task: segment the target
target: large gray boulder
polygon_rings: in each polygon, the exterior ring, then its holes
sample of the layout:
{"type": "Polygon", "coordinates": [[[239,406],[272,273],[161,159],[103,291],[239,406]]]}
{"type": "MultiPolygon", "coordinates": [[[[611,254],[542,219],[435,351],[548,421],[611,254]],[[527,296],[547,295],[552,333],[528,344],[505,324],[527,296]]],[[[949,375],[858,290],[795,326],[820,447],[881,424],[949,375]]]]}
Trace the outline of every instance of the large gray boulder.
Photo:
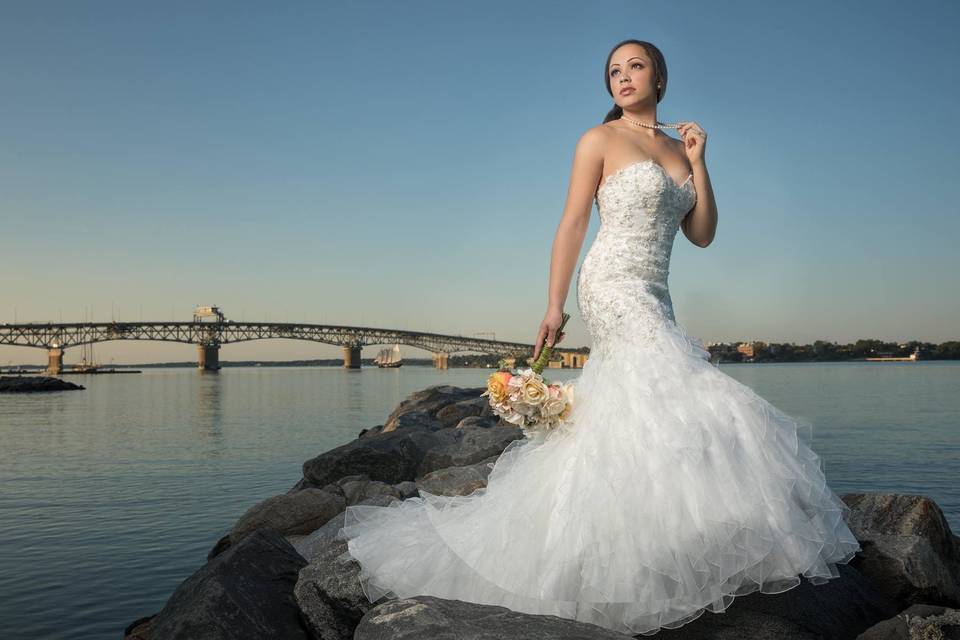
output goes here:
{"type": "Polygon", "coordinates": [[[334,482],[347,475],[364,474],[373,480],[377,480],[390,484],[415,480],[424,457],[429,449],[454,441],[454,435],[448,430],[436,432],[420,426],[409,426],[404,428],[360,438],[316,456],[303,464],[303,478],[314,487],[334,482]]]}
{"type": "Polygon", "coordinates": [[[414,393],[402,401],[387,418],[382,429],[384,433],[399,429],[406,425],[405,421],[409,419],[408,414],[415,414],[415,420],[419,423],[429,422],[435,428],[444,428],[454,426],[464,417],[482,415],[488,399],[479,395],[485,391],[485,387],[465,388],[448,385],[434,385],[414,393]]]}
{"type": "Polygon", "coordinates": [[[469,426],[453,428],[439,433],[449,432],[452,436],[449,442],[432,448],[426,452],[418,470],[418,476],[437,470],[450,467],[471,465],[501,453],[512,441],[524,439],[523,429],[515,425],[487,427],[479,426],[469,426]]]}
{"type": "Polygon", "coordinates": [[[505,607],[484,605],[429,596],[417,596],[412,598],[390,600],[370,609],[362,618],[353,635],[354,640],[623,640],[631,636],[614,632],[595,625],[550,615],[533,615],[516,612],[505,607]]]}
{"type": "Polygon", "coordinates": [[[402,499],[401,491],[394,485],[388,484],[377,480],[361,479],[357,479],[339,483],[346,501],[346,505],[354,505],[368,498],[378,495],[384,495],[393,497],[398,499],[402,499]]]}
{"type": "Polygon", "coordinates": [[[271,528],[284,535],[309,533],[317,529],[345,508],[345,501],[343,497],[319,489],[309,488],[292,494],[282,494],[265,499],[248,509],[237,521],[229,534],[231,544],[235,544],[256,529],[271,528]]]}
{"type": "MultiPolygon", "coordinates": [[[[840,566],[841,577],[817,586],[805,581],[796,587],[780,594],[755,593],[736,597],[721,615],[705,611],[696,619],[676,629],[661,629],[657,635],[685,640],[765,640],[772,638],[791,640],[847,640],[896,612],[894,605],[873,589],[865,578],[850,566],[840,566]]],[[[506,608],[424,596],[417,597],[380,603],[366,613],[355,630],[355,640],[405,639],[434,640],[484,638],[630,638],[594,625],[558,617],[519,613],[506,608]]]]}
{"type": "MultiPolygon", "coordinates": [[[[328,545],[333,543],[335,536],[344,523],[345,513],[341,512],[323,526],[307,535],[286,535],[287,539],[300,555],[310,562],[328,545]]],[[[390,506],[398,500],[388,494],[377,494],[364,499],[356,504],[379,506],[390,506]]]]}
{"type": "Polygon", "coordinates": [[[294,594],[299,572],[307,563],[281,534],[269,529],[261,529],[253,532],[237,544],[207,563],[178,586],[159,613],[151,619],[142,619],[135,629],[130,629],[127,636],[153,640],[294,640],[310,638],[304,626],[294,594]]]}
{"type": "Polygon", "coordinates": [[[903,494],[857,493],[843,495],[842,500],[852,508],[849,522],[850,528],[863,547],[855,562],[856,568],[871,579],[878,589],[896,602],[901,609],[916,603],[921,603],[955,607],[960,606],[960,538],[953,534],[939,506],[926,496],[903,494]]]}
{"type": "Polygon", "coordinates": [[[909,640],[942,638],[946,640],[960,640],[960,609],[947,608],[933,605],[915,604],[894,617],[878,623],[857,636],[855,640],[909,640]]]}
{"type": "Polygon", "coordinates": [[[488,404],[486,397],[479,396],[485,388],[463,388],[446,385],[436,385],[411,395],[397,406],[380,430],[364,432],[355,440],[321,454],[305,462],[303,466],[303,478],[288,492],[292,493],[307,488],[323,488],[345,476],[359,474],[390,485],[413,480],[431,471],[451,466],[472,464],[502,451],[512,440],[524,437],[521,428],[502,423],[485,409],[488,404]]]}
{"type": "Polygon", "coordinates": [[[488,477],[499,453],[479,462],[468,466],[457,466],[440,469],[431,472],[417,479],[416,483],[417,489],[437,495],[454,496],[465,496],[478,489],[486,487],[488,477]]]}
{"type": "Polygon", "coordinates": [[[347,551],[347,542],[336,538],[337,532],[344,524],[344,514],[341,513],[315,532],[294,541],[294,546],[309,560],[309,564],[301,569],[294,593],[305,621],[313,636],[324,640],[349,640],[363,615],[374,606],[365,596],[360,583],[360,566],[357,562],[342,555],[347,551]]]}
{"type": "Polygon", "coordinates": [[[706,611],[700,617],[670,633],[670,637],[692,640],[722,637],[758,640],[774,637],[806,637],[806,634],[825,640],[848,640],[880,621],[896,614],[896,605],[875,589],[868,579],[849,565],[838,565],[840,576],[821,584],[813,584],[803,578],[799,585],[778,594],[755,593],[737,596],[721,615],[706,611]],[[765,635],[774,629],[779,629],[778,635],[765,635]],[[719,629],[726,629],[725,635],[716,635],[719,629]]]}

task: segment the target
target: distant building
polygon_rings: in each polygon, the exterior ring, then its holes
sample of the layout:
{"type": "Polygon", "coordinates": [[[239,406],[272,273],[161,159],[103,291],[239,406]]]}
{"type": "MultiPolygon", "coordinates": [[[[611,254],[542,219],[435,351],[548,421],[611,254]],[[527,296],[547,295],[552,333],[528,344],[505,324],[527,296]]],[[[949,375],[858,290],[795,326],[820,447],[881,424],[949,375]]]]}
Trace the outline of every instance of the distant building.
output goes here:
{"type": "Polygon", "coordinates": [[[561,366],[565,368],[582,368],[585,363],[589,358],[589,354],[574,352],[563,352],[561,355],[562,359],[561,362],[561,366]]]}

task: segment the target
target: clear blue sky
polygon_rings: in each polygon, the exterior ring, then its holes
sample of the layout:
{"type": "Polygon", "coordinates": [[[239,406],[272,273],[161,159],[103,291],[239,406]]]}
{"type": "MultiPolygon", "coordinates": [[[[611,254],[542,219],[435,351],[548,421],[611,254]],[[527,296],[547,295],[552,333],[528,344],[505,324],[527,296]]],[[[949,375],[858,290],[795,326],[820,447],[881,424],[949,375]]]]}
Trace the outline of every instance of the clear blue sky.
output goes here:
{"type": "MultiPolygon", "coordinates": [[[[196,304],[218,304],[233,319],[355,324],[465,334],[493,330],[499,339],[532,341],[545,309],[551,243],[565,199],[573,148],[582,132],[600,122],[612,103],[602,84],[603,63],[612,44],[632,36],[657,43],[667,59],[670,86],[657,116],[663,121],[695,120],[708,131],[707,164],[719,206],[718,235],[706,250],[678,236],[669,280],[679,322],[706,341],[749,340],[957,339],[960,214],[956,200],[959,4],[950,2],[474,2],[23,2],[5,2],[0,10],[0,250],[0,322],[189,319],[196,304]]],[[[195,358],[193,346],[115,342],[97,346],[97,359],[134,362],[195,358]]],[[[226,347],[222,359],[338,356],[335,347],[276,340],[226,347]]],[[[588,345],[572,282],[565,309],[573,314],[567,345],[588,345]]],[[[0,346],[0,363],[46,361],[42,351],[0,346]]],[[[580,259],[598,227],[595,213],[580,259]]]]}

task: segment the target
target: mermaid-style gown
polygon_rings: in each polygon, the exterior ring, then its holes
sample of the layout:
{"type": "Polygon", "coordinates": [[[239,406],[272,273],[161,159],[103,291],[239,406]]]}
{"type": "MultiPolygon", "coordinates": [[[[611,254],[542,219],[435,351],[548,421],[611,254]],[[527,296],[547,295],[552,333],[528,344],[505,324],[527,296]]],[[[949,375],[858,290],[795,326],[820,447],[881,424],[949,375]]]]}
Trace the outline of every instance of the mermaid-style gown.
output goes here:
{"type": "Polygon", "coordinates": [[[463,497],[427,493],[387,506],[348,506],[340,536],[348,540],[347,555],[360,562],[362,588],[371,603],[383,595],[403,598],[421,594],[503,606],[522,612],[563,616],[631,634],[649,634],[686,624],[707,611],[722,613],[737,596],[753,592],[778,593],[799,585],[801,575],[816,585],[839,576],[836,564],[849,562],[861,547],[845,522],[850,508],[826,485],[819,456],[809,448],[810,424],[786,414],[709,362],[709,352],[675,321],[667,280],[671,250],[681,219],[697,200],[691,177],[679,186],[657,162],[634,162],[610,175],[596,193],[601,226],[577,273],[577,303],[594,344],[575,386],[572,421],[545,436],[513,441],[496,460],[485,487],[463,497]]]}

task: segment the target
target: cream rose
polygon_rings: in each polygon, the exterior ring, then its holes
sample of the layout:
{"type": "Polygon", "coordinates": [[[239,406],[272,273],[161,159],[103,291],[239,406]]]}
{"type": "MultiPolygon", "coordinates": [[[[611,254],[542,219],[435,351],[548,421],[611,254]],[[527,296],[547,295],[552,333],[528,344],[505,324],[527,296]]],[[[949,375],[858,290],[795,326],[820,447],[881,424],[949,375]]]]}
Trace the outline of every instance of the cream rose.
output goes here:
{"type": "Polygon", "coordinates": [[[566,401],[561,397],[550,397],[545,402],[542,409],[544,416],[558,416],[562,413],[566,406],[566,401]]]}
{"type": "Polygon", "coordinates": [[[548,390],[546,385],[542,381],[535,378],[531,378],[524,381],[521,388],[522,392],[523,401],[532,405],[539,405],[544,401],[548,394],[548,390]]]}

